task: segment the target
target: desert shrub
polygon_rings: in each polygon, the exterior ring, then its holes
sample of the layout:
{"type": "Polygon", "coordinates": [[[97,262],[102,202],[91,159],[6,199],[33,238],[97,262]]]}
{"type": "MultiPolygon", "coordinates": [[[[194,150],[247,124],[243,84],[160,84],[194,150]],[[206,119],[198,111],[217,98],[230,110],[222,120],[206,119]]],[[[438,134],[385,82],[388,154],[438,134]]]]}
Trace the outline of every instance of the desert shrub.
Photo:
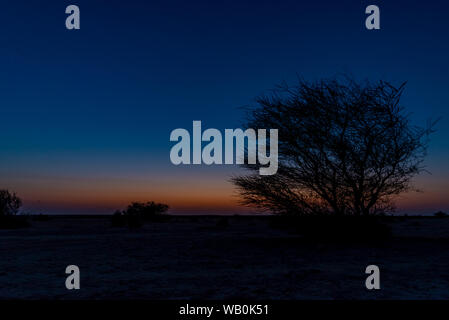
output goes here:
{"type": "Polygon", "coordinates": [[[159,221],[164,220],[163,214],[166,213],[170,206],[164,204],[152,202],[141,203],[139,202],[134,202],[130,204],[124,212],[125,215],[130,216],[137,216],[146,221],[159,221]]]}
{"type": "Polygon", "coordinates": [[[434,212],[434,216],[440,218],[447,217],[448,215],[446,213],[442,211],[439,211],[435,213],[434,212]]]}
{"type": "Polygon", "coordinates": [[[7,190],[0,190],[0,229],[12,229],[21,228],[29,226],[28,217],[26,216],[17,216],[22,205],[22,200],[14,193],[12,193],[7,190]]]}
{"type": "Polygon", "coordinates": [[[145,202],[147,203],[134,202],[129,205],[125,210],[121,211],[116,211],[113,215],[111,220],[113,227],[122,227],[127,226],[130,228],[138,228],[142,226],[145,222],[163,222],[168,220],[169,216],[165,215],[166,211],[168,210],[169,206],[164,204],[152,202],[145,202]]]}

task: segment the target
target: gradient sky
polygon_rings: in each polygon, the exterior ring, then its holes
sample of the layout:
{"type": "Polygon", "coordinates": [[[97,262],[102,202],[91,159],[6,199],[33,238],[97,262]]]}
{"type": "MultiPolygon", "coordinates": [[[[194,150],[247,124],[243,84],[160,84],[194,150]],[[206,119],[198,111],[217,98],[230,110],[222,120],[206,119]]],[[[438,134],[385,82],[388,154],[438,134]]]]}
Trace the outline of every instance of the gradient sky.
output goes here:
{"type": "Polygon", "coordinates": [[[397,201],[401,212],[432,213],[438,210],[449,211],[449,66],[449,6],[446,1],[298,1],[97,1],[16,1],[3,3],[0,12],[0,187],[16,191],[25,200],[25,209],[32,213],[110,213],[132,201],[154,200],[168,203],[175,213],[233,213],[248,210],[238,206],[235,190],[228,180],[230,175],[241,172],[237,166],[173,166],[169,160],[171,130],[179,127],[191,130],[192,120],[201,120],[204,128],[238,128],[243,120],[241,107],[252,103],[254,98],[283,81],[294,83],[298,75],[309,81],[349,72],[357,79],[387,80],[397,84],[408,81],[402,104],[412,113],[413,124],[425,125],[428,118],[442,118],[432,139],[426,164],[431,174],[422,174],[415,183],[424,192],[407,194],[397,201]],[[364,28],[365,9],[368,4],[377,4],[381,11],[381,30],[369,31],[364,28]],[[65,25],[65,6],[77,4],[81,12],[81,30],[66,30],[65,25]]]}

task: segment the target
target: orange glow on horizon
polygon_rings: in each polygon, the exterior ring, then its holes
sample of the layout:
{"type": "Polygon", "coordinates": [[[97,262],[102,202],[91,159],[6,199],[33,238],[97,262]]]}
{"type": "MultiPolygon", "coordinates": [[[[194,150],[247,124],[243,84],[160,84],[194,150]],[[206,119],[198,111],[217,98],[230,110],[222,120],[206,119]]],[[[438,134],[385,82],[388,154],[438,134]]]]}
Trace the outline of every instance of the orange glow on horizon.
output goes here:
{"type": "MultiPolygon", "coordinates": [[[[36,179],[32,177],[22,179],[7,185],[23,199],[26,208],[36,208],[44,214],[46,209],[56,212],[67,210],[74,212],[78,211],[86,213],[99,211],[107,213],[119,209],[123,209],[130,203],[134,201],[154,201],[168,204],[173,212],[187,211],[191,212],[198,211],[205,212],[209,211],[248,212],[252,210],[239,204],[239,197],[235,188],[229,180],[229,175],[225,173],[219,174],[190,173],[185,175],[181,178],[172,176],[160,176],[149,180],[125,178],[78,177],[36,179]]],[[[412,192],[399,196],[396,201],[398,211],[403,212],[419,210],[430,214],[439,210],[447,211],[449,207],[449,180],[443,176],[437,177],[424,176],[417,179],[416,185],[424,191],[420,193],[412,192]]]]}

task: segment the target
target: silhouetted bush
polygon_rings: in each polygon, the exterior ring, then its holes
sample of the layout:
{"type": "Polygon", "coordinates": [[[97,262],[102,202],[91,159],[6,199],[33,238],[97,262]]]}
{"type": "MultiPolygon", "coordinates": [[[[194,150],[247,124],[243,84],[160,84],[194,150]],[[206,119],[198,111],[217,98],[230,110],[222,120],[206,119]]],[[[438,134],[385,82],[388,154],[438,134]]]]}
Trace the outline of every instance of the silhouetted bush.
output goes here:
{"type": "Polygon", "coordinates": [[[7,190],[0,190],[0,228],[5,229],[10,229],[21,228],[29,226],[28,217],[24,216],[17,216],[17,215],[22,204],[21,198],[17,197],[15,193],[12,193],[7,190]]]}
{"type": "Polygon", "coordinates": [[[136,216],[140,217],[143,221],[164,221],[165,216],[163,216],[169,208],[167,204],[156,203],[152,201],[144,203],[135,202],[131,203],[124,212],[125,215],[132,216],[136,216]]]}
{"type": "Polygon", "coordinates": [[[7,190],[0,190],[0,216],[13,216],[17,214],[19,210],[22,205],[22,200],[18,197],[17,197],[15,193],[11,193],[7,190]]]}
{"type": "Polygon", "coordinates": [[[370,217],[344,216],[340,217],[330,216],[277,216],[273,218],[271,225],[276,228],[285,229],[309,239],[320,241],[329,241],[362,242],[369,242],[386,240],[391,237],[391,230],[389,226],[382,221],[382,218],[372,216],[370,217]]]}
{"type": "Polygon", "coordinates": [[[434,212],[434,216],[440,218],[447,217],[448,215],[446,213],[442,211],[439,211],[435,213],[434,212]]]}
{"type": "Polygon", "coordinates": [[[112,219],[112,227],[122,227],[127,226],[130,228],[138,228],[142,226],[145,222],[163,222],[168,220],[169,216],[165,215],[166,211],[168,210],[169,206],[164,204],[159,203],[151,202],[142,203],[136,202],[131,203],[124,211],[117,211],[113,214],[112,219]]]}

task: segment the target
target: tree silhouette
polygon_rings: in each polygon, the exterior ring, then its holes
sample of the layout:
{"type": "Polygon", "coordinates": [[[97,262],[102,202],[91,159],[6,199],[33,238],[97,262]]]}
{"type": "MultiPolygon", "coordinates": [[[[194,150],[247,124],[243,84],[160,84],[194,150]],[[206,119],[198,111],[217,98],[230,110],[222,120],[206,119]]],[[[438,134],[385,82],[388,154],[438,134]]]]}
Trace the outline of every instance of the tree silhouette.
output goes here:
{"type": "Polygon", "coordinates": [[[393,197],[411,188],[411,179],[422,171],[428,138],[435,123],[430,123],[427,128],[413,127],[399,102],[406,83],[396,87],[384,81],[359,83],[352,79],[330,79],[312,83],[304,81],[293,87],[284,84],[276,88],[272,93],[257,98],[255,107],[250,109],[246,126],[250,128],[277,128],[279,137],[279,170],[275,176],[262,176],[256,173],[260,165],[245,165],[253,174],[235,177],[231,180],[238,188],[244,204],[277,213],[307,215],[321,215],[325,214],[367,216],[384,213],[394,209],[392,201],[393,197]]]}
{"type": "Polygon", "coordinates": [[[0,216],[12,216],[17,214],[19,210],[22,205],[22,200],[18,197],[17,197],[15,193],[11,193],[7,190],[0,190],[0,216]]]}

